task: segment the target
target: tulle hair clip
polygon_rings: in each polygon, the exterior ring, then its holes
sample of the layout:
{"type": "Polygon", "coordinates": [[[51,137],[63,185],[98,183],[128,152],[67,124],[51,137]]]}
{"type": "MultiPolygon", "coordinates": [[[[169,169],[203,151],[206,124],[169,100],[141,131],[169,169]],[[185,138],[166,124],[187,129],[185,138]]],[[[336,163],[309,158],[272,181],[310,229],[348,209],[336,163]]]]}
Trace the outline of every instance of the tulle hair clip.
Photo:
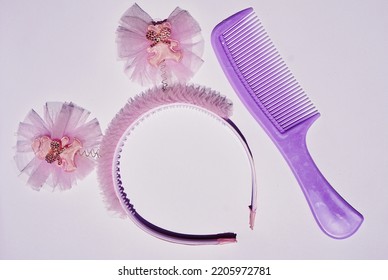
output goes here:
{"type": "Polygon", "coordinates": [[[39,190],[45,185],[62,190],[70,189],[78,180],[82,179],[90,173],[95,167],[96,160],[99,156],[98,149],[102,137],[102,133],[97,119],[87,120],[91,112],[73,103],[49,102],[44,105],[43,119],[37,112],[32,110],[28,113],[23,122],[20,122],[17,132],[17,139],[15,159],[17,167],[21,173],[27,175],[27,184],[36,190],[39,190]]]}
{"type": "Polygon", "coordinates": [[[124,60],[125,64],[124,68],[125,72],[131,80],[144,86],[162,84],[164,90],[171,84],[176,82],[183,83],[187,82],[197,71],[203,63],[202,57],[203,53],[204,45],[200,27],[196,20],[188,12],[177,7],[165,20],[154,20],[136,4],[135,4],[127,10],[121,18],[120,25],[117,30],[117,46],[119,59],[124,60]]]}

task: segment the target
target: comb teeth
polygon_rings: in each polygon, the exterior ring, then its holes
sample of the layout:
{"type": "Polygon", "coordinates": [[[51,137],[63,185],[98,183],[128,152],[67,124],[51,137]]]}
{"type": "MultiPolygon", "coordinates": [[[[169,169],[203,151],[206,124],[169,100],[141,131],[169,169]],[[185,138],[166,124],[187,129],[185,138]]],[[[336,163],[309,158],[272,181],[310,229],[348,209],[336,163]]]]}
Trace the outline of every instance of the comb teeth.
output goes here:
{"type": "Polygon", "coordinates": [[[263,111],[281,133],[286,131],[318,113],[315,107],[296,80],[291,72],[288,68],[268,36],[257,16],[252,12],[233,26],[222,33],[222,39],[227,53],[240,79],[257,104],[263,111]]]}

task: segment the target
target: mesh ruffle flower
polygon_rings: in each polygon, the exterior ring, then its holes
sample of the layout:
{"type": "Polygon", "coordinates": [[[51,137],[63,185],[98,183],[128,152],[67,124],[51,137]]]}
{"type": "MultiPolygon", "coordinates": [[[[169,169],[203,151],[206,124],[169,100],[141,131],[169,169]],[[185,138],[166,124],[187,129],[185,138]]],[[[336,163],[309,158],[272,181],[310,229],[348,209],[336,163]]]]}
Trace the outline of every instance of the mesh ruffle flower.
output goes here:
{"type": "Polygon", "coordinates": [[[196,21],[188,12],[177,7],[170,15],[167,19],[160,21],[155,21],[135,3],[134,5],[125,12],[120,21],[120,25],[117,30],[117,40],[118,57],[125,61],[125,71],[130,79],[142,85],[179,82],[183,83],[189,80],[196,72],[203,63],[202,57],[203,51],[203,39],[201,35],[201,29],[199,25],[196,21]]]}
{"type": "Polygon", "coordinates": [[[33,109],[29,112],[23,122],[20,122],[17,133],[17,140],[15,160],[18,168],[22,173],[28,175],[27,183],[34,189],[39,190],[46,183],[54,188],[57,187],[62,190],[69,189],[75,184],[78,179],[82,179],[92,171],[95,165],[95,159],[102,136],[101,130],[97,119],[93,119],[87,122],[90,112],[72,103],[49,102],[45,104],[43,119],[33,109]]]}

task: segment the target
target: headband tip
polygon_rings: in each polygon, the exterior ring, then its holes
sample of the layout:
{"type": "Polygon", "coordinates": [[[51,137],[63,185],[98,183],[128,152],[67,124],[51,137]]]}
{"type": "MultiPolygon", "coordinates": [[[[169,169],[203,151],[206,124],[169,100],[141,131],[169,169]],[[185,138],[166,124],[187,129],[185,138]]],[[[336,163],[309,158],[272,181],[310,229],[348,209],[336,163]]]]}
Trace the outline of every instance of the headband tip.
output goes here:
{"type": "Polygon", "coordinates": [[[233,243],[237,243],[237,239],[235,238],[218,238],[217,241],[217,245],[221,245],[233,243]]]}
{"type": "Polygon", "coordinates": [[[254,228],[256,213],[256,209],[253,209],[251,205],[249,207],[250,209],[249,224],[252,231],[254,228]]]}

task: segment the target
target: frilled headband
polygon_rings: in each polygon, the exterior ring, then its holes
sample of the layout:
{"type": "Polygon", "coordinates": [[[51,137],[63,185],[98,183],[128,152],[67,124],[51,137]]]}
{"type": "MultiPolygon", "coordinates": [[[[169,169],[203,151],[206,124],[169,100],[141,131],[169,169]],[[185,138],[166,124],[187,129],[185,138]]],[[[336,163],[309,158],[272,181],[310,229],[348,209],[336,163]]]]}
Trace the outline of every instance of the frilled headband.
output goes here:
{"type": "Polygon", "coordinates": [[[122,150],[127,138],[131,136],[131,132],[140,124],[142,119],[154,114],[163,109],[171,107],[181,106],[194,108],[218,120],[232,131],[242,144],[250,163],[252,178],[252,191],[249,223],[253,230],[256,208],[256,187],[255,168],[251,152],[244,137],[230,118],[232,111],[232,104],[229,100],[212,90],[197,86],[176,85],[163,91],[161,87],[150,89],[130,100],[119,112],[109,125],[100,147],[100,153],[101,157],[98,162],[98,176],[108,208],[130,218],[135,224],[148,233],[156,237],[170,242],[193,245],[220,244],[236,242],[236,234],[231,232],[206,235],[198,235],[177,233],[162,228],[148,221],[137,212],[133,203],[130,199],[131,187],[124,184],[122,178],[129,175],[122,173],[122,167],[121,158],[123,157],[122,150]]]}

